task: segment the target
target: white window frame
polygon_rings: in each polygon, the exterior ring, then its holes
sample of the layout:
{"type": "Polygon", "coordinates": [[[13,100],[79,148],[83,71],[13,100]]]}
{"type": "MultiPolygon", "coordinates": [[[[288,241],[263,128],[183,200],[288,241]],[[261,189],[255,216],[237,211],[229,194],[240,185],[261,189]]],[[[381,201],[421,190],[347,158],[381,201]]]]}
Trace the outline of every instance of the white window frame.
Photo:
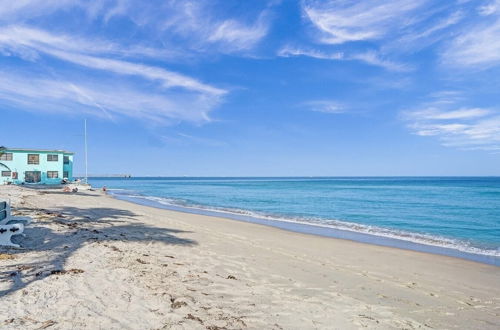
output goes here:
{"type": "Polygon", "coordinates": [[[59,177],[59,171],[47,171],[47,178],[50,179],[58,179],[59,177]],[[50,176],[53,175],[54,175],[55,172],[55,176],[50,176]],[[51,175],[48,174],[51,173],[51,175]]]}
{"type": "Polygon", "coordinates": [[[47,154],[47,161],[50,162],[58,162],[58,156],[60,155],[56,154],[47,154]]]}

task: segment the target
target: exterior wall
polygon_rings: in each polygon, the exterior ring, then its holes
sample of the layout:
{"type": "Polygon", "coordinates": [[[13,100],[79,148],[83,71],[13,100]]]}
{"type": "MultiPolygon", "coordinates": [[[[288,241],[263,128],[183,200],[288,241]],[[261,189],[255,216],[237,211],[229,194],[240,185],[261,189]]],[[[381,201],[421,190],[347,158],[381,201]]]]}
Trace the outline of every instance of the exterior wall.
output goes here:
{"type": "MultiPolygon", "coordinates": [[[[63,178],[64,171],[68,171],[69,176],[68,179],[72,180],[72,174],[73,155],[59,151],[16,150],[14,149],[10,150],[8,149],[3,152],[13,154],[12,160],[0,160],[0,162],[9,168],[12,173],[16,171],[18,175],[17,179],[12,178],[12,174],[10,177],[4,177],[0,175],[0,185],[9,182],[16,184],[20,184],[25,183],[25,172],[30,171],[37,171],[41,172],[41,180],[38,184],[59,184],[63,178]],[[28,164],[28,154],[39,154],[39,164],[28,164]],[[47,171],[58,171],[58,178],[47,178],[47,171]],[[47,155],[58,155],[57,161],[48,161],[47,155]],[[63,164],[65,154],[70,159],[69,164],[63,164]]],[[[0,165],[0,171],[7,171],[4,167],[0,165]]]]}
{"type": "Polygon", "coordinates": [[[69,159],[69,163],[67,164],[63,164],[63,171],[62,175],[64,172],[68,172],[68,177],[67,175],[68,180],[73,180],[73,154],[69,154],[65,153],[63,155],[68,157],[69,159]]]}

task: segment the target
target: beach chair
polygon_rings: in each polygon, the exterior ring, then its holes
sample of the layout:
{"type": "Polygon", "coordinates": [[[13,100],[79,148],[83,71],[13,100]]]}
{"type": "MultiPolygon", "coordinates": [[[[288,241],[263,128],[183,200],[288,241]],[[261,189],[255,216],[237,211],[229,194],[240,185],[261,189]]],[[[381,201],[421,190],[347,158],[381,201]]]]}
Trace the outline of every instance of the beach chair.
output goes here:
{"type": "Polygon", "coordinates": [[[12,216],[11,213],[11,209],[10,204],[6,201],[0,201],[0,225],[6,225],[12,223],[17,223],[21,222],[27,225],[33,220],[29,217],[22,217],[12,216]]]}
{"type": "Polygon", "coordinates": [[[18,235],[23,234],[24,230],[24,225],[19,223],[15,223],[17,224],[0,225],[0,246],[7,246],[19,248],[21,246],[20,245],[12,243],[11,239],[13,235],[18,235]]]}

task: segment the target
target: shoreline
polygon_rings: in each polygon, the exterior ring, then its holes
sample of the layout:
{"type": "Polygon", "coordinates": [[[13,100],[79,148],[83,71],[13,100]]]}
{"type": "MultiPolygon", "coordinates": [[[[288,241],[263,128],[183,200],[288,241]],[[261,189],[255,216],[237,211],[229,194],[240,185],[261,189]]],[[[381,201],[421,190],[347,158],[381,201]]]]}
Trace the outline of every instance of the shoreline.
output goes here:
{"type": "Polygon", "coordinates": [[[336,228],[332,226],[275,218],[273,219],[221,211],[214,209],[207,209],[162,203],[147,198],[156,196],[151,196],[135,197],[113,193],[114,189],[109,189],[108,195],[114,198],[141,205],[178,212],[216,217],[263,225],[293,232],[336,239],[342,239],[356,242],[431,254],[452,257],[500,267],[500,256],[492,255],[461,250],[457,248],[422,242],[409,240],[403,238],[386,236],[377,234],[340,228],[336,228]]]}
{"type": "Polygon", "coordinates": [[[17,213],[34,217],[34,222],[25,228],[26,237],[19,239],[24,249],[0,249],[0,308],[0,327],[8,329],[35,329],[48,324],[54,329],[77,328],[138,329],[220,329],[224,328],[311,329],[340,328],[345,329],[451,328],[494,329],[499,327],[500,291],[497,284],[500,277],[499,267],[456,258],[293,232],[268,226],[222,218],[165,210],[120,200],[97,191],[81,191],[77,193],[64,193],[59,189],[33,189],[17,187],[0,187],[0,197],[10,198],[17,213]]]}

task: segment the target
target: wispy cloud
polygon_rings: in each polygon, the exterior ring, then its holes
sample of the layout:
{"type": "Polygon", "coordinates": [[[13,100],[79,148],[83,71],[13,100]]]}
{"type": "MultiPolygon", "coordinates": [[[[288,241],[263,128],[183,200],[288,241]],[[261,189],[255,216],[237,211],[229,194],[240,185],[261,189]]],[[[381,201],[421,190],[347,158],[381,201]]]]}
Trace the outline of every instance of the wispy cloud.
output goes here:
{"type": "Polygon", "coordinates": [[[243,25],[242,23],[232,19],[226,20],[215,26],[207,40],[215,43],[219,43],[236,50],[244,50],[253,48],[268,32],[269,24],[266,20],[263,15],[252,25],[243,25]]]}
{"type": "Polygon", "coordinates": [[[497,63],[500,55],[500,43],[496,37],[500,31],[500,20],[494,18],[499,12],[499,0],[481,1],[479,5],[470,1],[437,3],[426,0],[422,1],[398,0],[388,2],[371,0],[365,1],[345,0],[341,1],[331,0],[303,0],[302,5],[305,21],[309,23],[312,40],[323,49],[330,46],[334,51],[326,51],[353,55],[344,55],[344,59],[357,59],[366,63],[376,65],[391,71],[412,71],[413,65],[404,63],[414,53],[438,44],[442,50],[444,42],[449,43],[442,55],[443,62],[465,65],[474,65],[478,63],[497,63]],[[480,21],[471,18],[470,12],[475,10],[485,17],[480,21]]]}
{"type": "MultiPolygon", "coordinates": [[[[170,58],[177,58],[192,55],[191,50],[198,54],[203,52],[232,53],[252,50],[268,34],[272,16],[270,12],[271,4],[265,7],[255,15],[249,18],[226,16],[214,12],[210,1],[184,1],[169,0],[162,6],[148,4],[141,1],[125,1],[119,0],[114,7],[110,5],[111,1],[104,1],[102,5],[92,11],[102,12],[104,22],[114,17],[127,17],[135,23],[138,30],[145,30],[156,35],[168,49],[164,47],[153,48],[139,45],[124,48],[112,43],[95,40],[96,45],[91,44],[85,45],[95,50],[98,48],[106,48],[107,53],[114,52],[119,55],[130,56],[145,56],[165,59],[170,58]]],[[[22,31],[10,31],[19,34],[29,34],[34,32],[26,29],[22,31]]],[[[63,44],[68,40],[50,40],[53,45],[57,43],[63,44]]],[[[34,38],[33,42],[39,41],[38,35],[32,35],[34,38]]],[[[48,36],[40,35],[45,41],[48,36]]]]}
{"type": "Polygon", "coordinates": [[[185,75],[166,70],[162,68],[124,61],[97,57],[77,54],[53,50],[47,51],[47,53],[60,59],[90,68],[102,70],[119,74],[136,76],[155,81],[160,82],[163,87],[170,88],[179,87],[194,91],[210,94],[217,96],[224,95],[226,91],[203,83],[195,79],[185,75]]]}
{"type": "Polygon", "coordinates": [[[487,68],[500,63],[500,10],[491,11],[489,8],[488,12],[490,17],[486,17],[478,23],[461,33],[450,42],[442,54],[442,61],[450,65],[477,68],[487,68]]]}
{"type": "Polygon", "coordinates": [[[391,31],[411,23],[407,16],[424,5],[426,1],[399,0],[386,2],[376,1],[322,1],[312,0],[310,1],[304,1],[303,9],[306,16],[315,27],[322,33],[319,38],[320,42],[331,44],[341,44],[347,42],[368,40],[381,38],[391,31]]]}
{"type": "Polygon", "coordinates": [[[456,110],[442,111],[436,108],[431,107],[424,110],[415,112],[414,111],[412,115],[417,117],[422,120],[442,120],[465,119],[471,119],[485,116],[491,113],[491,111],[486,109],[478,108],[463,108],[456,110]]]}
{"type": "Polygon", "coordinates": [[[220,101],[220,99],[187,90],[183,92],[158,90],[142,89],[135,85],[129,85],[122,83],[117,84],[109,80],[102,80],[76,81],[63,78],[59,79],[55,78],[33,77],[33,73],[12,73],[3,71],[0,76],[0,103],[18,107],[22,110],[38,113],[49,113],[69,115],[88,114],[108,119],[118,117],[131,117],[154,124],[169,124],[181,121],[200,123],[210,121],[209,114],[220,101]]]}
{"type": "Polygon", "coordinates": [[[59,59],[70,62],[93,69],[103,70],[119,74],[138,76],[155,81],[159,81],[165,88],[180,87],[196,91],[218,95],[224,94],[225,91],[202,83],[193,78],[157,67],[142,64],[96,56],[87,55],[84,53],[103,54],[110,56],[117,52],[126,52],[110,43],[109,47],[98,44],[91,46],[92,42],[80,39],[75,39],[70,42],[71,38],[68,36],[56,36],[40,30],[22,28],[14,27],[15,28],[0,29],[0,49],[18,54],[22,57],[26,57],[27,52],[33,60],[41,53],[53,56],[59,59]]]}
{"type": "Polygon", "coordinates": [[[88,39],[77,35],[59,34],[52,33],[38,28],[29,27],[24,25],[15,25],[0,26],[0,51],[5,54],[9,52],[21,54],[32,54],[26,58],[35,58],[38,52],[62,51],[85,54],[101,55],[134,58],[152,58],[161,59],[178,58],[182,55],[175,51],[162,48],[154,48],[138,44],[125,46],[99,38],[88,39]]]}
{"type": "Polygon", "coordinates": [[[252,18],[245,17],[225,17],[219,13],[212,15],[212,10],[211,5],[214,3],[209,1],[170,0],[168,3],[168,11],[166,11],[160,29],[166,32],[165,38],[171,38],[171,36],[182,39],[187,46],[197,51],[203,51],[216,50],[220,53],[231,53],[251,50],[267,35],[271,24],[271,16],[268,9],[274,5],[269,4],[263,8],[259,13],[252,18]]]}
{"type": "Polygon", "coordinates": [[[112,43],[106,43],[99,40],[95,42],[79,37],[72,37],[68,35],[58,35],[37,29],[14,26],[0,29],[0,53],[25,59],[28,64],[34,62],[35,66],[42,58],[47,56],[77,65],[74,71],[79,72],[84,68],[102,71],[105,76],[101,81],[109,81],[113,77],[113,89],[100,83],[90,84],[88,79],[80,77],[74,80],[59,79],[60,74],[52,67],[48,68],[44,77],[28,80],[24,78],[25,72],[12,71],[5,73],[0,88],[4,101],[10,101],[18,106],[22,105],[43,111],[53,111],[68,113],[67,109],[79,109],[88,113],[99,115],[104,113],[109,118],[114,115],[127,116],[163,123],[167,120],[184,120],[200,122],[209,120],[208,113],[221,102],[226,90],[215,87],[188,76],[160,67],[134,62],[136,56],[150,52],[129,49],[112,43]],[[132,60],[126,61],[113,57],[131,56],[132,60]],[[47,97],[39,94],[42,90],[47,97]],[[75,102],[75,107],[71,106],[70,102],[75,102]],[[89,110],[93,106],[97,111],[89,110]]]}
{"type": "Polygon", "coordinates": [[[419,107],[415,109],[403,112],[403,117],[408,123],[409,128],[416,134],[422,136],[433,136],[439,138],[443,145],[453,147],[468,149],[493,150],[500,150],[500,109],[495,109],[472,107],[461,107],[458,103],[465,103],[459,94],[447,92],[435,95],[431,101],[423,104],[419,107]]]}
{"type": "Polygon", "coordinates": [[[217,10],[216,1],[208,0],[176,0],[154,1],[128,0],[103,0],[99,1],[71,0],[20,0],[18,1],[3,1],[0,7],[0,23],[14,23],[25,22],[35,18],[49,15],[64,11],[79,12],[94,24],[107,24],[114,19],[127,19],[129,23],[134,23],[138,31],[147,31],[154,34],[164,42],[168,43],[177,48],[191,49],[198,51],[207,51],[215,48],[219,52],[234,52],[252,49],[262,38],[266,37],[271,21],[268,9],[277,4],[270,0],[253,18],[223,15],[217,10]]]}
{"type": "Polygon", "coordinates": [[[368,52],[347,54],[343,52],[327,52],[314,49],[309,49],[289,46],[285,46],[278,51],[277,55],[281,57],[287,57],[302,56],[325,60],[360,61],[366,64],[383,68],[390,71],[405,72],[411,71],[413,69],[411,65],[404,64],[381,58],[380,55],[375,52],[368,52]]]}
{"type": "Polygon", "coordinates": [[[345,59],[344,53],[340,52],[327,53],[319,50],[309,49],[300,48],[300,47],[285,46],[278,51],[277,55],[281,57],[303,56],[326,60],[341,60],[345,59]]]}
{"type": "Polygon", "coordinates": [[[479,13],[484,16],[487,16],[500,13],[500,0],[491,0],[491,1],[483,5],[478,8],[479,13]]]}
{"type": "Polygon", "coordinates": [[[368,64],[381,67],[386,69],[390,71],[403,72],[408,72],[413,70],[413,66],[409,64],[405,64],[396,62],[391,60],[385,59],[375,52],[373,50],[368,52],[361,53],[350,55],[350,59],[362,61],[368,64]]]}
{"type": "Polygon", "coordinates": [[[12,1],[6,0],[8,1],[1,1],[0,8],[0,22],[4,21],[5,22],[21,21],[27,19],[45,15],[60,9],[72,6],[78,5],[81,1],[71,0],[26,0],[12,1]]]}
{"type": "Polygon", "coordinates": [[[62,0],[52,1],[25,0],[2,3],[0,7],[0,56],[15,57],[25,60],[16,70],[13,66],[2,78],[0,92],[3,97],[2,103],[28,111],[65,113],[70,114],[84,112],[110,119],[122,116],[138,118],[157,123],[180,121],[205,122],[210,120],[209,114],[222,101],[228,90],[203,82],[192,76],[167,68],[174,62],[197,56],[203,52],[229,53],[250,51],[267,35],[271,20],[269,12],[270,4],[252,14],[241,16],[221,15],[216,11],[214,2],[168,0],[162,3],[146,3],[142,1],[116,0],[105,0],[93,3],[80,0],[62,0]],[[87,28],[75,30],[57,28],[57,23],[45,30],[32,24],[39,19],[51,17],[59,20],[62,12],[69,12],[78,17],[80,24],[88,24],[87,28]],[[123,42],[123,35],[105,34],[107,25],[112,23],[116,18],[132,26],[129,32],[133,38],[123,42]],[[91,32],[93,26],[100,26],[103,33],[95,34],[91,32]],[[31,80],[25,78],[30,66],[34,70],[30,72],[31,80]],[[140,34],[146,34],[151,38],[142,39],[140,34]],[[40,88],[32,87],[35,81],[40,88]],[[10,86],[6,78],[13,81],[10,86]]]}
{"type": "Polygon", "coordinates": [[[343,104],[337,101],[333,100],[311,100],[313,101],[308,101],[301,104],[300,106],[307,109],[311,111],[332,114],[336,114],[343,113],[347,111],[347,107],[343,104]]]}
{"type": "Polygon", "coordinates": [[[199,145],[207,147],[221,147],[229,145],[227,142],[218,140],[217,139],[195,136],[183,133],[178,132],[170,135],[163,135],[159,137],[161,141],[167,144],[182,145],[182,146],[191,145],[199,145]]]}
{"type": "Polygon", "coordinates": [[[345,58],[343,53],[340,52],[328,53],[313,49],[307,49],[298,47],[286,46],[278,51],[277,55],[283,57],[303,56],[315,58],[323,60],[342,60],[345,58]]]}
{"type": "Polygon", "coordinates": [[[185,74],[178,67],[171,69],[176,62],[185,63],[185,59],[197,58],[205,54],[250,54],[268,34],[272,21],[272,8],[278,1],[262,2],[259,6],[249,5],[247,11],[225,11],[223,2],[217,3],[213,1],[169,0],[158,2],[149,2],[129,0],[106,0],[95,2],[80,0],[26,0],[20,1],[3,1],[0,7],[0,57],[10,57],[9,63],[16,63],[3,72],[0,81],[1,104],[24,111],[49,112],[69,115],[85,113],[113,120],[122,117],[135,118],[158,124],[186,121],[200,123],[210,121],[210,113],[223,102],[228,90],[203,81],[193,73],[185,74]],[[77,29],[70,24],[56,24],[69,12],[82,26],[77,29]],[[117,33],[111,28],[118,22],[127,28],[127,33],[117,33]],[[22,61],[12,61],[15,57],[22,61]]]}
{"type": "Polygon", "coordinates": [[[424,19],[423,24],[418,24],[408,31],[404,30],[403,34],[383,44],[386,51],[399,52],[417,51],[439,42],[449,37],[448,31],[463,21],[466,17],[463,9],[456,9],[448,14],[444,12],[438,15],[443,17],[432,22],[428,22],[424,19]]]}

